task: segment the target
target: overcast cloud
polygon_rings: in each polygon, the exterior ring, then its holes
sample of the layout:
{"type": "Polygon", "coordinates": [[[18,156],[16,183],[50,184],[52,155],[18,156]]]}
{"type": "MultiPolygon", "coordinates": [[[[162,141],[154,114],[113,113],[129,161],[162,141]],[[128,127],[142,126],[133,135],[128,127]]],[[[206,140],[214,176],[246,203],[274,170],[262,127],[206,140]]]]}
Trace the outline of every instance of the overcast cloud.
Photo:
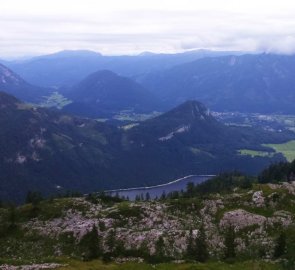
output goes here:
{"type": "Polygon", "coordinates": [[[85,49],[97,51],[107,55],[124,54],[136,54],[143,51],[162,52],[176,52],[200,48],[220,50],[262,51],[291,54],[295,52],[295,1],[283,0],[278,1],[268,0],[245,1],[235,0],[169,0],[65,0],[0,0],[0,57],[4,58],[31,55],[45,54],[67,49],[85,49]]]}

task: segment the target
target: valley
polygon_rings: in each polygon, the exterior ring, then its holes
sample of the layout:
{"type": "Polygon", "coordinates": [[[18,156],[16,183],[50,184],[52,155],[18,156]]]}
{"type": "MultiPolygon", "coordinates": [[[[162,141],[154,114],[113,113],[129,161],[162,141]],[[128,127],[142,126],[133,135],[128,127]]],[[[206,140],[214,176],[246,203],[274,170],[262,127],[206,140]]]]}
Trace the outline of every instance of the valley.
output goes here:
{"type": "Polygon", "coordinates": [[[37,190],[46,195],[76,191],[87,192],[144,186],[159,185],[187,175],[212,174],[234,169],[251,174],[255,174],[271,163],[286,160],[281,153],[275,153],[271,156],[254,157],[238,154],[239,149],[253,149],[259,151],[270,149],[262,144],[282,144],[295,138],[293,131],[271,131],[258,128],[228,126],[216,120],[204,105],[196,101],[188,101],[170,111],[149,119],[140,122],[127,128],[121,128],[111,123],[97,121],[93,119],[71,116],[60,111],[47,109],[25,104],[11,96],[0,93],[0,119],[2,130],[0,143],[2,155],[1,166],[0,197],[4,200],[22,201],[29,190],[37,190]],[[16,189],[20,181],[23,186],[22,190],[16,189]]]}
{"type": "Polygon", "coordinates": [[[273,131],[280,131],[287,130],[294,131],[295,119],[295,115],[281,114],[276,114],[272,113],[268,114],[254,113],[229,112],[217,112],[213,111],[211,114],[219,120],[228,125],[244,126],[257,127],[261,127],[266,130],[273,131]]]}
{"type": "Polygon", "coordinates": [[[295,18],[295,2],[270,0],[250,1],[132,0],[118,1],[76,0],[72,1],[54,0],[0,0],[0,270],[276,270],[295,270],[295,18]]]}
{"type": "Polygon", "coordinates": [[[73,52],[67,52],[66,60],[63,54],[51,57],[14,64],[32,81],[41,82],[40,78],[31,77],[38,66],[44,85],[34,86],[6,67],[1,65],[0,77],[0,152],[0,269],[85,269],[229,269],[294,269],[294,199],[295,119],[293,108],[292,78],[284,82],[283,77],[293,72],[293,59],[274,55],[212,55],[205,57],[193,53],[192,62],[184,63],[187,54],[146,57],[132,68],[124,70],[119,66],[122,62],[130,64],[137,57],[114,58],[112,63],[99,63],[113,70],[94,70],[98,62],[108,59],[98,55],[84,52],[82,57],[90,66],[77,76],[78,67],[72,71],[77,77],[65,72],[54,78],[47,77],[52,67],[42,65],[43,61],[56,67],[56,61],[68,65],[78,59],[71,59],[73,52]],[[157,67],[161,58],[171,59],[171,64],[157,67]],[[146,65],[154,60],[155,66],[147,72],[146,65]],[[277,83],[282,86],[280,95],[276,90],[277,83]]]}
{"type": "MultiPolygon", "coordinates": [[[[283,132],[287,130],[295,132],[294,128],[295,124],[295,116],[293,115],[272,114],[244,113],[235,112],[227,113],[215,112],[211,112],[215,117],[226,125],[231,126],[251,127],[253,128],[257,127],[269,131],[283,132]]],[[[269,151],[259,151],[248,149],[240,149],[239,152],[242,155],[248,155],[253,157],[258,156],[267,156],[272,157],[275,153],[279,153],[283,154],[286,159],[291,162],[295,159],[295,154],[294,139],[289,141],[281,144],[263,144],[261,145],[269,148],[269,151]]]]}

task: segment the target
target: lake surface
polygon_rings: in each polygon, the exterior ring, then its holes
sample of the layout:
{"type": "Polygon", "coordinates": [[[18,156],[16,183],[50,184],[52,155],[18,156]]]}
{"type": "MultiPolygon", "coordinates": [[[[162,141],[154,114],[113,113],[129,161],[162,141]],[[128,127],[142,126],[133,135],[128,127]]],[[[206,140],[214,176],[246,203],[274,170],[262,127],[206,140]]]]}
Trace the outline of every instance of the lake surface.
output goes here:
{"type": "Polygon", "coordinates": [[[135,200],[136,196],[143,196],[143,198],[146,198],[146,194],[149,193],[151,199],[160,198],[163,193],[167,194],[172,192],[175,191],[181,191],[181,190],[185,191],[188,183],[193,183],[196,185],[205,181],[215,176],[213,175],[190,175],[165,184],[157,185],[158,186],[142,187],[125,189],[121,189],[105,191],[105,193],[112,196],[116,196],[128,198],[131,200],[135,200]]]}

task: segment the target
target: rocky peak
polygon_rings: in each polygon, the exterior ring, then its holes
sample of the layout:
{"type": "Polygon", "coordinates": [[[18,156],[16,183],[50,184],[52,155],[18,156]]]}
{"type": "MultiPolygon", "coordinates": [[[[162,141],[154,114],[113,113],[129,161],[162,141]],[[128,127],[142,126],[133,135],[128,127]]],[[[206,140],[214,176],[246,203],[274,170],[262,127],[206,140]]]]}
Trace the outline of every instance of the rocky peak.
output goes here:
{"type": "Polygon", "coordinates": [[[205,121],[214,119],[212,115],[210,113],[209,109],[206,108],[205,105],[200,102],[193,100],[189,100],[167,113],[166,112],[166,117],[169,117],[183,119],[185,123],[187,120],[191,121],[200,120],[205,121]]]}

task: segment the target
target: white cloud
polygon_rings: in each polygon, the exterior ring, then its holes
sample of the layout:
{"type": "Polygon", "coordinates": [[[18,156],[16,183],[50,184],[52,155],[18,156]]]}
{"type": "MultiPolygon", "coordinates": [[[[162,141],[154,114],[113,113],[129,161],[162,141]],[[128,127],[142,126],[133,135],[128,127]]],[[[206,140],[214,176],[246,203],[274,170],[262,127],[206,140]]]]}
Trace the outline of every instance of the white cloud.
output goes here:
{"type": "Polygon", "coordinates": [[[0,0],[0,57],[47,53],[65,49],[88,49],[98,51],[107,54],[137,53],[142,51],[169,52],[200,48],[231,50],[261,50],[270,52],[295,53],[295,1],[283,0],[279,1],[269,0],[252,1],[214,0],[136,0],[109,0],[105,1],[99,0],[28,0],[24,1],[16,0],[0,0]]]}

